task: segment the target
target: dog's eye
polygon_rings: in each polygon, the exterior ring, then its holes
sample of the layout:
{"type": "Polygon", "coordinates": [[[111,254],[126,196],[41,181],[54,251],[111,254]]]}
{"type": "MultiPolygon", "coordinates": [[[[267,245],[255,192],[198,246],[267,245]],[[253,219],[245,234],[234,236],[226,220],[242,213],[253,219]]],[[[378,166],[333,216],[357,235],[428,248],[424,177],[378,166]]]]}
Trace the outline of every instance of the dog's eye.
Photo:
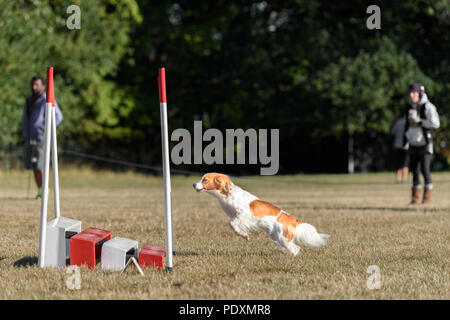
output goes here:
{"type": "Polygon", "coordinates": [[[207,182],[209,180],[205,178],[201,181],[203,182],[207,182]]]}

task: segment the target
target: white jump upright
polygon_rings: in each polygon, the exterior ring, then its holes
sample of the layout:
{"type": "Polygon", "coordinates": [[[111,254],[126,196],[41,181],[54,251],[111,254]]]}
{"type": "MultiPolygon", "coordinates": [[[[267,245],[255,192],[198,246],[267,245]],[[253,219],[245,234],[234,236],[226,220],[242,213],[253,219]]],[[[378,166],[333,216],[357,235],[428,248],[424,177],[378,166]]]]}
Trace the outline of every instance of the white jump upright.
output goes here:
{"type": "Polygon", "coordinates": [[[171,197],[170,163],[169,152],[167,110],[166,85],[165,78],[165,68],[160,68],[158,74],[158,82],[160,106],[161,124],[161,137],[162,143],[163,165],[164,188],[165,194],[165,218],[166,240],[166,267],[169,272],[172,271],[173,266],[173,262],[172,258],[173,254],[173,239],[172,220],[171,197]]]}
{"type": "Polygon", "coordinates": [[[53,176],[54,198],[54,206],[55,218],[59,218],[60,216],[59,188],[58,161],[58,157],[56,129],[56,110],[54,101],[53,97],[53,106],[51,109],[51,131],[52,135],[51,139],[52,147],[52,162],[53,176]]]}
{"type": "Polygon", "coordinates": [[[60,217],[59,188],[58,161],[57,150],[56,127],[56,116],[53,79],[53,67],[47,67],[46,107],[45,111],[44,154],[43,186],[41,203],[40,232],[38,266],[43,267],[49,266],[54,267],[64,267],[66,264],[66,260],[70,255],[70,237],[81,231],[81,221],[60,217]],[[54,191],[54,210],[55,218],[47,223],[48,200],[49,180],[50,158],[50,150],[52,154],[53,183],[54,191]]]}
{"type": "Polygon", "coordinates": [[[46,236],[47,212],[48,206],[48,192],[49,178],[50,156],[50,149],[52,130],[51,131],[52,115],[52,111],[54,100],[53,75],[53,67],[48,67],[47,70],[46,104],[45,115],[44,148],[44,163],[42,192],[41,205],[40,228],[40,237],[39,248],[38,267],[44,267],[45,265],[44,256],[45,258],[46,236]]]}

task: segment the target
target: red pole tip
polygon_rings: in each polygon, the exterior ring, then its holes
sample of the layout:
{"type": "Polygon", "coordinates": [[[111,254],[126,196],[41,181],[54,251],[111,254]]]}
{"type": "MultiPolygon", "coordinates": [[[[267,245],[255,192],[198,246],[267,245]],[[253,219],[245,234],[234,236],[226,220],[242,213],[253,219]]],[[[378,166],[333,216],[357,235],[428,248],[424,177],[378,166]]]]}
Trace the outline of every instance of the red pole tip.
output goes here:
{"type": "Polygon", "coordinates": [[[55,106],[54,97],[54,91],[53,76],[53,72],[54,68],[52,67],[48,67],[47,70],[47,95],[47,103],[52,103],[52,106],[55,106]]]}
{"type": "Polygon", "coordinates": [[[158,89],[159,99],[161,103],[161,87],[160,78],[158,75],[158,89]]]}
{"type": "Polygon", "coordinates": [[[160,103],[165,103],[167,102],[166,93],[165,71],[165,68],[159,68],[158,73],[158,79],[159,97],[160,103]]]}

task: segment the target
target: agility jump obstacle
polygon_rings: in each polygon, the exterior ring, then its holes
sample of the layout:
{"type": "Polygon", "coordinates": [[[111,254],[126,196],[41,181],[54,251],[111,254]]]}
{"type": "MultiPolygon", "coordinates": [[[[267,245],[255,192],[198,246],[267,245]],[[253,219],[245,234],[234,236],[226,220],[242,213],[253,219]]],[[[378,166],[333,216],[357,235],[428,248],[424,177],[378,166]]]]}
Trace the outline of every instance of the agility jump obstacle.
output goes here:
{"type": "Polygon", "coordinates": [[[168,134],[167,113],[166,83],[165,78],[165,68],[160,68],[158,78],[159,97],[160,103],[161,127],[162,150],[163,158],[164,195],[165,193],[165,218],[166,240],[166,258],[167,270],[171,272],[173,265],[172,257],[173,253],[173,239],[172,220],[171,197],[171,189],[170,170],[168,134]]]}
{"type": "Polygon", "coordinates": [[[70,252],[70,237],[81,231],[81,221],[60,217],[59,188],[58,163],[56,129],[56,117],[54,93],[53,78],[53,66],[47,69],[47,87],[45,116],[44,149],[44,160],[43,187],[41,203],[40,230],[38,265],[40,267],[50,266],[55,267],[64,267],[70,252]],[[54,210],[55,218],[47,223],[48,195],[49,183],[50,149],[52,154],[53,183],[54,191],[54,210]]]}
{"type": "Polygon", "coordinates": [[[172,272],[173,264],[173,242],[169,153],[167,115],[167,107],[165,73],[165,68],[160,68],[158,72],[158,84],[160,105],[164,187],[165,195],[165,225],[166,233],[165,248],[147,245],[146,244],[138,255],[138,241],[119,237],[111,238],[111,231],[90,227],[81,232],[81,221],[66,218],[60,216],[59,185],[56,128],[56,118],[53,77],[53,67],[47,67],[46,105],[45,114],[43,187],[41,203],[39,250],[38,267],[65,267],[69,258],[71,265],[87,265],[92,270],[100,260],[103,269],[122,271],[128,266],[131,260],[138,268],[139,272],[144,275],[139,266],[144,267],[153,267],[159,270],[164,269],[164,258],[166,258],[166,269],[172,272]],[[50,159],[50,150],[52,157],[53,180],[54,194],[54,210],[55,218],[47,222],[50,159]]]}

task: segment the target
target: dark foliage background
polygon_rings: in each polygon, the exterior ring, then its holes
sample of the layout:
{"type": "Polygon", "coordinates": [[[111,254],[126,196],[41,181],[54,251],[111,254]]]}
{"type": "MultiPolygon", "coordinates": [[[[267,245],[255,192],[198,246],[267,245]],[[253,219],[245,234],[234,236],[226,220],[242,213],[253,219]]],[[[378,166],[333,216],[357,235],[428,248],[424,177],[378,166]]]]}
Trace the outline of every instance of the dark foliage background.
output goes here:
{"type": "MultiPolygon", "coordinates": [[[[349,136],[354,139],[356,171],[390,170],[390,138],[388,132],[404,105],[408,83],[421,81],[441,116],[441,128],[435,132],[438,169],[446,168],[450,155],[446,145],[449,138],[450,44],[449,1],[414,0],[410,1],[365,1],[359,0],[332,2],[323,0],[251,1],[218,0],[214,1],[85,0],[79,1],[51,0],[0,0],[0,80],[3,96],[0,119],[0,146],[20,144],[20,122],[31,75],[44,74],[47,64],[55,67],[55,93],[66,118],[59,128],[59,142],[64,147],[104,156],[153,165],[161,164],[160,122],[156,80],[158,67],[166,66],[170,131],[180,127],[193,130],[193,120],[203,120],[203,129],[250,128],[280,128],[280,173],[309,172],[346,172],[349,136]],[[67,7],[74,2],[81,7],[81,30],[66,29],[67,7]],[[381,7],[381,30],[368,30],[366,7],[375,3],[381,7]]],[[[210,169],[239,173],[257,173],[259,166],[216,166],[210,169]]],[[[206,166],[177,166],[202,172],[206,166]]]]}

